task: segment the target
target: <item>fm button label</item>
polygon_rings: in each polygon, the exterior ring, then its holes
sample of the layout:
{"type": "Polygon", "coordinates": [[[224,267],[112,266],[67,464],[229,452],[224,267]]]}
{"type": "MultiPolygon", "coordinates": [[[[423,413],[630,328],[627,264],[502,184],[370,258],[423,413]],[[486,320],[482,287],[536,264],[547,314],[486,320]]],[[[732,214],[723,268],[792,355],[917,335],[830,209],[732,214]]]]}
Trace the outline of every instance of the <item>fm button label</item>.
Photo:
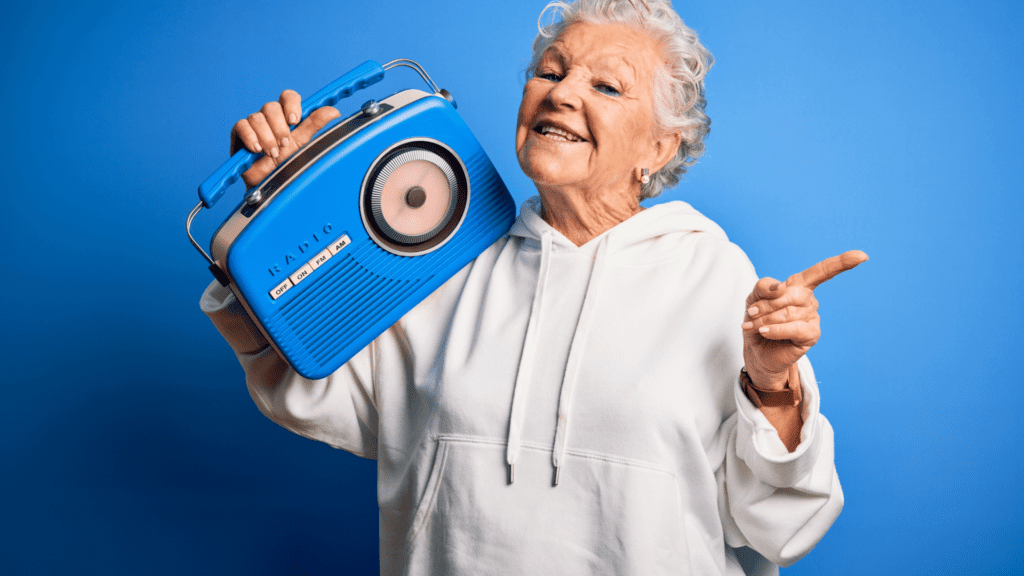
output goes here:
{"type": "Polygon", "coordinates": [[[326,247],[325,249],[308,262],[308,263],[314,270],[323,264],[327,262],[332,256],[331,252],[326,247]]]}

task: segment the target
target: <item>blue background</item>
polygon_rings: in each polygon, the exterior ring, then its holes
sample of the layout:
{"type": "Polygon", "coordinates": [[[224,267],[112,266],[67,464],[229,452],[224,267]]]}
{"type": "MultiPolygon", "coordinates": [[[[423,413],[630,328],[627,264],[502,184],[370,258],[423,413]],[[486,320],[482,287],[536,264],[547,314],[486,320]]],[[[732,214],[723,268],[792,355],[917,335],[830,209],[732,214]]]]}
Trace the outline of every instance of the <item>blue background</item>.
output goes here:
{"type": "MultiPolygon", "coordinates": [[[[530,45],[544,0],[524,2],[205,2],[24,2],[7,5],[0,26],[0,102],[11,127],[0,146],[4,216],[0,232],[4,271],[0,433],[0,573],[208,574],[369,573],[377,569],[375,464],[290,434],[264,418],[251,402],[231,351],[198,309],[199,295],[210,279],[204,262],[188,243],[182,227],[200,182],[226,159],[230,125],[289,86],[307,95],[365,59],[414,58],[458,98],[462,112],[520,202],[535,192],[514,161],[514,122],[530,45]]],[[[810,354],[822,383],[823,409],[836,430],[836,458],[846,497],[846,509],[816,549],[784,574],[1019,574],[1024,552],[1021,429],[1022,252],[1024,4],[1019,2],[881,1],[839,3],[804,1],[676,3],[718,60],[707,81],[712,130],[706,155],[680,186],[659,200],[684,199],[720,223],[764,274],[782,278],[844,249],[864,249],[871,261],[819,288],[824,336],[810,354]]],[[[420,83],[412,72],[400,71],[344,106],[420,83]]],[[[207,239],[233,199],[199,218],[196,235],[207,239]]]]}

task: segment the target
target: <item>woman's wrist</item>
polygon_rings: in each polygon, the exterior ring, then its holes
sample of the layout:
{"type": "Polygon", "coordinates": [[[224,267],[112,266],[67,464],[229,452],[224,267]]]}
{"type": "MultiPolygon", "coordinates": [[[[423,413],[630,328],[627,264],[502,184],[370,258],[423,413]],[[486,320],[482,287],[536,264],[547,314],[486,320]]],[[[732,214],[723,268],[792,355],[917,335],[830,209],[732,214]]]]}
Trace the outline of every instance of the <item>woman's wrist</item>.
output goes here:
{"type": "Polygon", "coordinates": [[[741,368],[741,385],[744,393],[758,409],[764,406],[774,407],[783,406],[798,406],[802,399],[802,388],[799,377],[799,372],[795,363],[782,373],[781,377],[777,376],[771,379],[771,385],[766,387],[755,382],[745,368],[741,368]]]}
{"type": "Polygon", "coordinates": [[[792,365],[777,372],[769,372],[759,368],[757,365],[751,366],[751,359],[750,355],[744,354],[748,365],[744,367],[752,382],[760,389],[767,390],[785,390],[791,378],[791,370],[795,372],[795,363],[792,365]]]}

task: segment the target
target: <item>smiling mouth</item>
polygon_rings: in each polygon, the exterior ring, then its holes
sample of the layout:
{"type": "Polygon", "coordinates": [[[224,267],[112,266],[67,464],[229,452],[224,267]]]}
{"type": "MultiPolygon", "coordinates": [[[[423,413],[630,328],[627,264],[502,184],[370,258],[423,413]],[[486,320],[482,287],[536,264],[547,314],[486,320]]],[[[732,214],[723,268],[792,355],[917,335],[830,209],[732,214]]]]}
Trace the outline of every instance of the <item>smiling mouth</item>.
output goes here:
{"type": "Polygon", "coordinates": [[[561,128],[546,124],[540,124],[533,129],[533,131],[549,139],[560,142],[566,142],[575,143],[586,142],[586,140],[573,133],[561,128]]]}

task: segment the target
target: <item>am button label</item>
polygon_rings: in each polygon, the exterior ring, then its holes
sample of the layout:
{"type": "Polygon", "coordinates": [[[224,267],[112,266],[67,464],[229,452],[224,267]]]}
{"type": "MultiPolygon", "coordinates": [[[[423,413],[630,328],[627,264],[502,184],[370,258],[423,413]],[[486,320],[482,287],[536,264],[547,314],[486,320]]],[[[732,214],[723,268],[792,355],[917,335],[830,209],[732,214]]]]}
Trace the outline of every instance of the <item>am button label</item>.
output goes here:
{"type": "Polygon", "coordinates": [[[328,248],[328,249],[332,255],[336,254],[346,247],[351,241],[347,235],[343,235],[333,242],[328,248]]]}

